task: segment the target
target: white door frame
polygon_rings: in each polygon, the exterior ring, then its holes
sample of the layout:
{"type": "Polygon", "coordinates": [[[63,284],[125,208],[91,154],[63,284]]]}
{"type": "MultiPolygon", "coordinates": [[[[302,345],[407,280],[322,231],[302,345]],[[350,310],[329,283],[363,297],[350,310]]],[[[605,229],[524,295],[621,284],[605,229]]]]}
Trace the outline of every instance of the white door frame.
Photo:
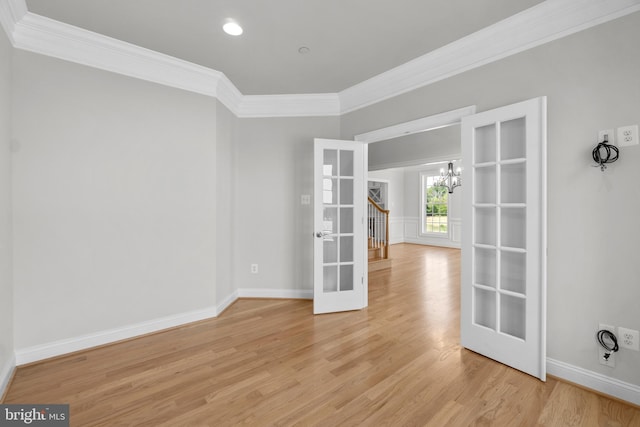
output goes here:
{"type": "MultiPolygon", "coordinates": [[[[477,106],[473,105],[449,111],[386,127],[356,135],[353,140],[363,142],[367,144],[382,141],[453,125],[460,124],[463,117],[475,114],[477,106]]],[[[364,306],[367,306],[368,290],[368,269],[364,268],[364,306]]],[[[366,185],[368,174],[368,145],[364,146],[364,163],[365,167],[364,172],[364,180],[366,185]]]]}
{"type": "Polygon", "coordinates": [[[427,131],[458,124],[461,122],[462,117],[475,114],[477,106],[473,105],[445,112],[402,123],[360,134],[356,135],[354,139],[368,144],[408,135],[427,131]]]}

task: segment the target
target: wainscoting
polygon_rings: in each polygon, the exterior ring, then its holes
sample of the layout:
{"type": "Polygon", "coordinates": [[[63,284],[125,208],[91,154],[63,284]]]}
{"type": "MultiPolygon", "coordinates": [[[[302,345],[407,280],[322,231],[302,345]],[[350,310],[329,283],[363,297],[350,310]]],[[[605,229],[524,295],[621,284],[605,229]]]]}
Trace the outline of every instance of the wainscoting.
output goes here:
{"type": "Polygon", "coordinates": [[[410,243],[426,245],[459,248],[461,247],[461,218],[449,218],[450,230],[448,236],[438,237],[420,235],[420,223],[421,219],[418,217],[390,217],[390,244],[405,243],[410,243]]]}

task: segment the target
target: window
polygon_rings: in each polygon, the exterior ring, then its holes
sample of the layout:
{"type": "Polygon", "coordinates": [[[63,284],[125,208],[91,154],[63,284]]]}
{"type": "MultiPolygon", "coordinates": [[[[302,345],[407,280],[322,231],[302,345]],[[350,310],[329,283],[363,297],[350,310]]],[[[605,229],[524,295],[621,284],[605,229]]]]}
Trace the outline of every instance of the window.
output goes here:
{"type": "Polygon", "coordinates": [[[430,171],[421,174],[421,230],[423,234],[435,234],[443,236],[448,236],[448,211],[449,207],[448,194],[448,190],[446,186],[438,185],[441,178],[440,175],[430,171]]]}

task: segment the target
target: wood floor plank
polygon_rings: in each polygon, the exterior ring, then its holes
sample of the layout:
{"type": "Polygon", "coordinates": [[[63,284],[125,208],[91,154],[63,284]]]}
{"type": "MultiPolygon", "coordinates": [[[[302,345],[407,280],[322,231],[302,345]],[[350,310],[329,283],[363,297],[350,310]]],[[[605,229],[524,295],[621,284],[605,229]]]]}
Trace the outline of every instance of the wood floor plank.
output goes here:
{"type": "Polygon", "coordinates": [[[640,427],[640,410],[551,378],[545,383],[460,347],[460,250],[403,244],[392,246],[393,268],[369,274],[369,307],[360,311],[313,316],[311,301],[240,299],[219,317],[159,333],[19,368],[7,393],[4,403],[70,403],[72,426],[376,426],[611,426],[640,427]]]}

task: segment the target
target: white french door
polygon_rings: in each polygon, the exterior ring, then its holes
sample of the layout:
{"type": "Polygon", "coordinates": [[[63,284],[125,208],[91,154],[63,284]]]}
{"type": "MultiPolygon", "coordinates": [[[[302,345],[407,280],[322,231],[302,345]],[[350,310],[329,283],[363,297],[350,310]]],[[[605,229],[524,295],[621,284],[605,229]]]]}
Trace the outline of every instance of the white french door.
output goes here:
{"type": "Polygon", "coordinates": [[[463,188],[463,218],[461,308],[461,343],[464,347],[539,378],[544,381],[546,375],[546,98],[542,97],[462,118],[462,153],[465,181],[463,188]]]}
{"type": "Polygon", "coordinates": [[[366,197],[365,164],[365,149],[362,142],[319,139],[314,139],[314,314],[361,309],[367,305],[365,263],[366,243],[364,229],[364,209],[366,197]]]}

